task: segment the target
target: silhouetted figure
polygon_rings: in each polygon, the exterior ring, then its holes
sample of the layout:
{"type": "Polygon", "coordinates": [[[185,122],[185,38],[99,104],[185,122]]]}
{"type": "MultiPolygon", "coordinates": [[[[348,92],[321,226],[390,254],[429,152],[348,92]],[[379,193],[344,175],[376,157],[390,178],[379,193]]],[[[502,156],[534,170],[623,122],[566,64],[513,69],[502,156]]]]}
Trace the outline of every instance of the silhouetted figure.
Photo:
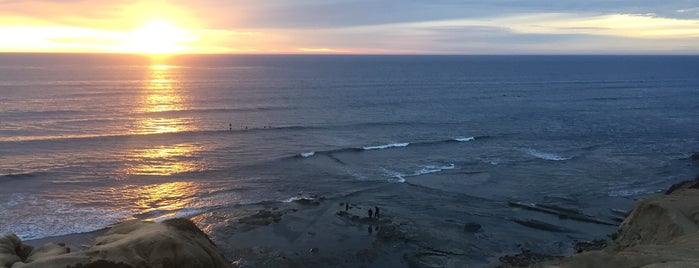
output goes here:
{"type": "Polygon", "coordinates": [[[348,211],[349,209],[349,205],[347,202],[345,205],[345,210],[348,211]]]}
{"type": "Polygon", "coordinates": [[[380,211],[378,206],[375,206],[375,212],[374,214],[376,219],[377,217],[377,220],[380,216],[379,211],[380,211]]]}
{"type": "Polygon", "coordinates": [[[371,220],[373,213],[373,212],[371,208],[368,210],[368,215],[371,220]]]}
{"type": "Polygon", "coordinates": [[[245,126],[245,130],[248,130],[248,126],[245,126]]]}
{"type": "Polygon", "coordinates": [[[229,131],[232,131],[232,124],[229,124],[229,131]]]}
{"type": "Polygon", "coordinates": [[[372,232],[372,228],[370,225],[368,228],[368,233],[371,234],[372,232]]]}

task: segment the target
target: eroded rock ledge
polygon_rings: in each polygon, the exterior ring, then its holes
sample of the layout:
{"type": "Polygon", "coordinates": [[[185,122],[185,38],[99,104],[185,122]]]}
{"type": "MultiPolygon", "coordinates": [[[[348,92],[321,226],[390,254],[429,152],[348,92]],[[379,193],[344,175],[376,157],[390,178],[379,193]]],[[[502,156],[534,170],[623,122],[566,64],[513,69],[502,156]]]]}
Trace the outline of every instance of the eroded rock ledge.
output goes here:
{"type": "Polygon", "coordinates": [[[70,253],[70,249],[63,244],[49,243],[36,248],[23,244],[15,234],[8,234],[0,238],[0,268],[97,268],[132,268],[209,267],[215,268],[230,267],[228,262],[205,233],[198,229],[194,223],[186,219],[172,219],[159,223],[136,221],[129,221],[114,226],[103,236],[97,238],[93,246],[83,251],[70,253]]]}
{"type": "Polygon", "coordinates": [[[638,201],[630,215],[624,220],[619,229],[614,240],[610,241],[606,247],[601,250],[585,252],[562,259],[559,263],[551,265],[540,265],[546,267],[628,267],[699,267],[699,176],[694,180],[685,182],[675,185],[664,194],[656,195],[638,201]]]}

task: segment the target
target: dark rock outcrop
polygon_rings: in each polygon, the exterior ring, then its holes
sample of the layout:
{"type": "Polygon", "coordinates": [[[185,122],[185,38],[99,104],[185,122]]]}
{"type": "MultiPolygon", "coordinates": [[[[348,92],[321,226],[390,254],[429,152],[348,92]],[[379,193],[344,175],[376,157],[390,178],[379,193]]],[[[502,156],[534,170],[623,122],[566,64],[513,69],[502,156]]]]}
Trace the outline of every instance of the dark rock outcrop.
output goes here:
{"type": "Polygon", "coordinates": [[[64,244],[49,243],[33,249],[25,245],[13,234],[6,235],[0,239],[0,268],[64,268],[68,267],[73,268],[101,267],[110,268],[137,268],[212,267],[217,268],[230,267],[229,263],[208,237],[189,220],[185,219],[173,219],[159,223],[136,221],[129,221],[114,226],[103,236],[97,238],[93,246],[84,251],[72,253],[64,244]]]}
{"type": "Polygon", "coordinates": [[[283,213],[278,212],[274,212],[267,210],[260,210],[255,214],[239,219],[239,223],[242,223],[252,225],[259,225],[259,226],[272,224],[271,223],[280,221],[283,213]]]}

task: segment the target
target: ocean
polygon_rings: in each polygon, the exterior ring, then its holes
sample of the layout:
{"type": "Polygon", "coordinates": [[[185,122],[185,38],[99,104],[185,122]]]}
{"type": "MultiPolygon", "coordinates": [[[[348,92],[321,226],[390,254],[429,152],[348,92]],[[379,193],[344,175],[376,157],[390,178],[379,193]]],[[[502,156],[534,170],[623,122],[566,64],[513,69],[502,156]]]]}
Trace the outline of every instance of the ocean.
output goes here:
{"type": "Polygon", "coordinates": [[[687,158],[699,149],[699,56],[367,56],[301,55],[191,55],[157,59],[138,56],[86,54],[0,54],[0,233],[13,232],[25,240],[93,231],[127,219],[160,220],[176,217],[191,217],[215,210],[238,208],[266,202],[288,202],[300,197],[322,196],[336,203],[351,198],[403,210],[393,212],[419,215],[424,225],[438,228],[447,223],[478,223],[486,232],[469,238],[480,256],[494,256],[521,246],[555,253],[569,249],[569,242],[603,238],[616,230],[614,226],[559,220],[553,223],[578,231],[554,233],[519,224],[512,219],[534,219],[551,223],[549,218],[508,206],[509,201],[550,204],[582,211],[587,215],[611,221],[616,212],[630,210],[635,199],[664,191],[672,184],[697,176],[699,168],[687,158]]]}

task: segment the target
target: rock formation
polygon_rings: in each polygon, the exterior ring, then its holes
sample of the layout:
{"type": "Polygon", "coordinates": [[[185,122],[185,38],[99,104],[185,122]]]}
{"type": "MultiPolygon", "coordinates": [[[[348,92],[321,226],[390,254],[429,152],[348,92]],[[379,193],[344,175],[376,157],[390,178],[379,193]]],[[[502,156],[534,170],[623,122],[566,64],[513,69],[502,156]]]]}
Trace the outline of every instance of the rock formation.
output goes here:
{"type": "Polygon", "coordinates": [[[208,237],[189,220],[185,219],[172,219],[159,223],[136,221],[128,221],[114,226],[103,236],[97,238],[93,246],[81,252],[70,253],[69,248],[62,244],[49,243],[36,248],[32,248],[24,244],[13,234],[8,234],[0,238],[0,268],[86,268],[90,267],[119,268],[163,268],[186,267],[216,268],[230,267],[229,263],[208,237]]]}
{"type": "Polygon", "coordinates": [[[565,258],[554,267],[695,267],[699,267],[699,191],[696,187],[699,183],[699,177],[693,181],[686,182],[675,185],[666,194],[650,196],[637,202],[632,212],[621,225],[614,240],[601,250],[586,252],[565,258]]]}

